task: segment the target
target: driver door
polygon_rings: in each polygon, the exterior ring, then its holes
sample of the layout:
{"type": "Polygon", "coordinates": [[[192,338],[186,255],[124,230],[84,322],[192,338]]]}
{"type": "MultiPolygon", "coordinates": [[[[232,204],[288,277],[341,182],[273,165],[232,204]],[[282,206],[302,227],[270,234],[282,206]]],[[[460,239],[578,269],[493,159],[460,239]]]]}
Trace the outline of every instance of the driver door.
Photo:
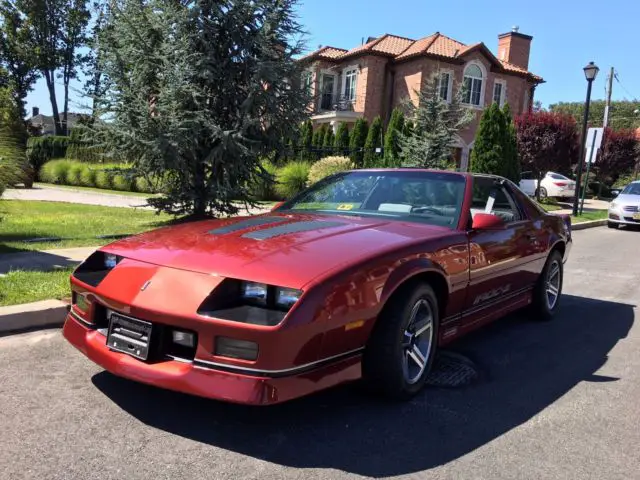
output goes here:
{"type": "Polygon", "coordinates": [[[492,177],[475,176],[473,180],[473,198],[471,210],[472,217],[477,213],[489,213],[500,216],[505,222],[503,226],[493,229],[469,231],[469,284],[462,321],[463,330],[474,328],[502,315],[514,305],[522,301],[523,292],[527,290],[528,277],[525,270],[525,266],[532,251],[528,247],[531,241],[529,220],[509,191],[499,180],[492,177]]]}

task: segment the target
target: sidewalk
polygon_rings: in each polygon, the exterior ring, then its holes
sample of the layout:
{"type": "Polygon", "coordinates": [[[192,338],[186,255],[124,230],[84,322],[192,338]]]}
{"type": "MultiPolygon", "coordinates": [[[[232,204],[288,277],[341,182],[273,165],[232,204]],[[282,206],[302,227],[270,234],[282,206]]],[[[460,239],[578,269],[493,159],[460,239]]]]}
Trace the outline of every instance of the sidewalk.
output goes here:
{"type": "Polygon", "coordinates": [[[17,253],[0,254],[0,275],[5,274],[12,270],[52,270],[56,268],[62,268],[79,264],[99,247],[95,246],[91,247],[85,247],[47,250],[41,251],[28,251],[17,253]]]}

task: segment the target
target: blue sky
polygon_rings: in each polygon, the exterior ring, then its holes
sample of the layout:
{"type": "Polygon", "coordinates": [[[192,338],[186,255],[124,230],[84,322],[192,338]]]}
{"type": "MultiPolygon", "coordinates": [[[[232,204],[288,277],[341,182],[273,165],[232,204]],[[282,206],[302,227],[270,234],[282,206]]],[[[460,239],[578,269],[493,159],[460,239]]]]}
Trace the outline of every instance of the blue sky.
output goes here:
{"type": "MultiPolygon", "coordinates": [[[[604,99],[606,76],[611,66],[615,68],[619,81],[614,80],[613,99],[640,100],[640,63],[637,59],[640,0],[609,0],[605,2],[590,0],[540,0],[532,2],[516,0],[459,0],[449,1],[419,0],[300,0],[299,20],[307,29],[309,49],[315,49],[319,44],[347,48],[351,48],[360,44],[363,38],[389,33],[416,39],[437,31],[467,44],[483,41],[493,53],[497,54],[497,35],[509,31],[514,24],[520,26],[520,32],[533,36],[529,69],[547,81],[536,89],[536,98],[546,106],[559,101],[584,101],[586,85],[582,68],[592,60],[601,68],[593,89],[593,99],[604,99]]],[[[42,113],[50,114],[51,108],[46,87],[42,79],[28,98],[28,111],[33,106],[39,106],[42,113]]],[[[77,92],[72,97],[70,110],[78,110],[83,101],[77,92]]],[[[62,105],[62,90],[59,86],[58,101],[62,105]]]]}

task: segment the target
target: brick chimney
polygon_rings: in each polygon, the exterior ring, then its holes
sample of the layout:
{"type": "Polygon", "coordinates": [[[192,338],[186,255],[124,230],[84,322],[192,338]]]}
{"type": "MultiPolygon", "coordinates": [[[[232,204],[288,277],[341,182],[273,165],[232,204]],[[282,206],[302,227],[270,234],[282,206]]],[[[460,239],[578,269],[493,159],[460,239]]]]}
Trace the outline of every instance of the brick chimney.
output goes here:
{"type": "Polygon", "coordinates": [[[39,108],[37,107],[32,107],[32,117],[37,117],[35,116],[39,115],[39,108]]]}
{"type": "Polygon", "coordinates": [[[498,56],[499,60],[505,61],[528,70],[531,41],[533,37],[525,34],[519,33],[519,27],[514,26],[511,32],[498,35],[498,56]]]}

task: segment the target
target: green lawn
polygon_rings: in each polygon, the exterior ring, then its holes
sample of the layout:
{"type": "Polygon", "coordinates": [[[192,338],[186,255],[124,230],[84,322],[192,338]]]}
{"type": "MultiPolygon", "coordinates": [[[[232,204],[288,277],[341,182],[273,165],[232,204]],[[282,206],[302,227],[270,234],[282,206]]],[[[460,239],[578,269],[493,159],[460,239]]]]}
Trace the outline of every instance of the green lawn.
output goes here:
{"type": "Polygon", "coordinates": [[[69,277],[74,268],[71,267],[48,272],[38,271],[12,271],[4,275],[0,275],[0,306],[12,305],[33,302],[41,300],[54,299],[62,299],[70,296],[70,286],[69,277]]]}
{"type": "Polygon", "coordinates": [[[0,254],[20,250],[36,250],[82,246],[95,246],[105,244],[114,239],[95,238],[102,235],[134,234],[162,226],[173,218],[165,214],[156,215],[155,211],[52,202],[0,200],[0,254]],[[61,241],[45,241],[29,243],[23,240],[61,236],[61,241]]]}
{"type": "Polygon", "coordinates": [[[608,218],[608,210],[598,210],[596,211],[583,211],[583,214],[577,217],[571,216],[572,223],[579,223],[596,220],[600,220],[608,218]]]}
{"type": "Polygon", "coordinates": [[[123,191],[117,190],[103,189],[91,187],[75,186],[61,185],[45,183],[35,183],[34,186],[37,187],[53,187],[61,189],[65,189],[73,191],[88,192],[94,192],[104,194],[109,194],[147,198],[158,196],[159,194],[144,193],[138,192],[123,191]]]}

